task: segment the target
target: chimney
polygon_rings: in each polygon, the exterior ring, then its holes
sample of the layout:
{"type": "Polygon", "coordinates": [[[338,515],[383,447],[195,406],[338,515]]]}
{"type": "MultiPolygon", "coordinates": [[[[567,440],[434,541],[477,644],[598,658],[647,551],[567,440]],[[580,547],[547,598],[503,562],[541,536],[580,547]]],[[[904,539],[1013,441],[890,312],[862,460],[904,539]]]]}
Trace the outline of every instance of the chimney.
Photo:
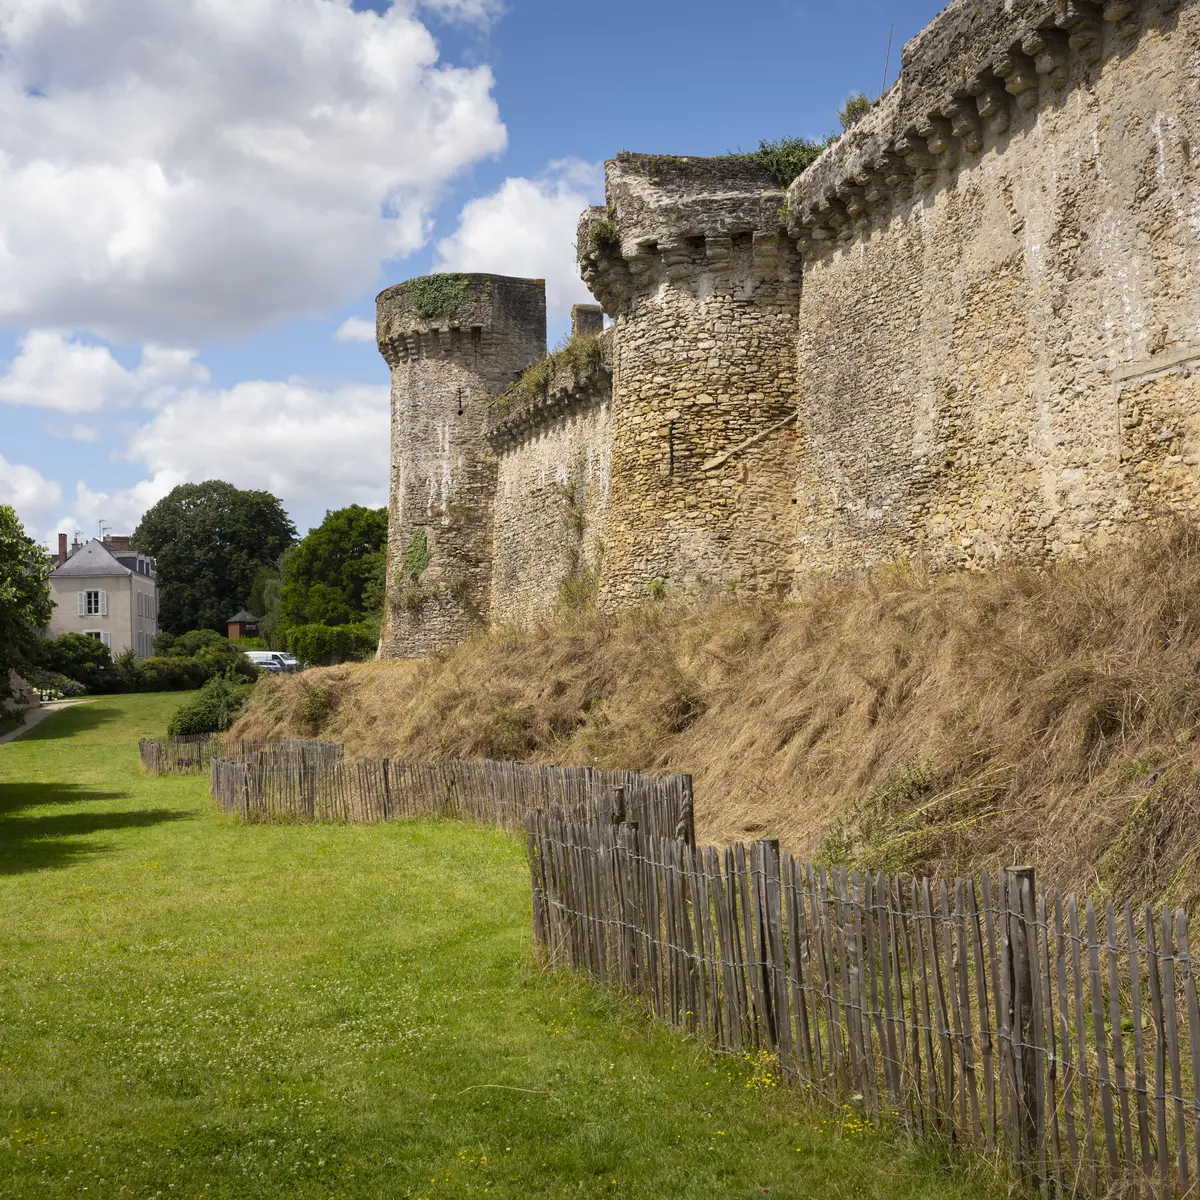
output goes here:
{"type": "Polygon", "coordinates": [[[572,322],[572,336],[576,337],[597,336],[603,332],[603,308],[599,305],[587,304],[573,305],[571,312],[572,322]]]}
{"type": "Polygon", "coordinates": [[[68,555],[67,548],[67,535],[64,533],[58,533],[58,556],[57,560],[59,567],[66,563],[68,555]]]}

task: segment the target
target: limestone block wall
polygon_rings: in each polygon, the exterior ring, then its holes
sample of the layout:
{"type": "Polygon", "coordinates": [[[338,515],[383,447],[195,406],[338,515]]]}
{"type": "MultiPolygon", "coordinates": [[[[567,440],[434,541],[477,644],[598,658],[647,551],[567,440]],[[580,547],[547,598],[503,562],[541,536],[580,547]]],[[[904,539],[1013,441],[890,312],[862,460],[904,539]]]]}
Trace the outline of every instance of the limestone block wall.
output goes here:
{"type": "Polygon", "coordinates": [[[1200,416],[1191,371],[1200,361],[1200,192],[1194,162],[1200,127],[1200,6],[1193,4],[955,3],[905,49],[901,81],[872,114],[797,181],[790,193],[791,229],[805,252],[799,320],[798,572],[853,569],[916,553],[941,566],[990,564],[1007,557],[1050,557],[1096,547],[1167,506],[1195,510],[1200,499],[1200,416]]]}
{"type": "Polygon", "coordinates": [[[460,641],[486,622],[492,602],[492,516],[498,464],[487,438],[490,402],[547,350],[544,282],[488,275],[466,275],[417,280],[388,289],[378,297],[377,334],[379,348],[392,370],[392,439],[387,596],[379,652],[383,658],[419,658],[460,641]]]}
{"type": "Polygon", "coordinates": [[[613,320],[612,499],[600,593],[602,605],[633,603],[661,590],[698,597],[723,591],[754,594],[783,592],[791,582],[794,536],[796,365],[795,335],[799,301],[799,257],[781,225],[782,191],[758,164],[738,159],[690,159],[624,154],[607,165],[607,208],[591,210],[581,223],[579,247],[584,278],[613,320]]]}

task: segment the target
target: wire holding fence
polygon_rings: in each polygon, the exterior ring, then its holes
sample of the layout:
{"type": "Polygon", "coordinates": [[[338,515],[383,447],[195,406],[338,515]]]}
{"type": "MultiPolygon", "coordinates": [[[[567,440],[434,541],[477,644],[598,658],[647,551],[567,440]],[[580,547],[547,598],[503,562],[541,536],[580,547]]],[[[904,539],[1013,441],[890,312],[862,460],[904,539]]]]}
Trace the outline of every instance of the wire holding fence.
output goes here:
{"type": "Polygon", "coordinates": [[[342,748],[339,744],[302,739],[289,739],[266,742],[260,741],[230,740],[224,734],[201,734],[139,739],[139,753],[142,766],[155,775],[185,775],[206,773],[213,757],[223,757],[239,761],[258,754],[279,751],[300,751],[308,747],[311,753],[322,754],[333,759],[341,758],[342,748]]]}
{"type": "Polygon", "coordinates": [[[210,762],[212,794],[224,811],[250,821],[296,820],[370,823],[424,817],[460,819],[523,834],[527,814],[537,808],[576,820],[635,820],[656,834],[695,842],[691,776],[683,775],[656,777],[633,772],[481,760],[414,763],[395,760],[343,761],[318,749],[327,743],[278,743],[232,757],[216,754],[210,762]]]}
{"type": "Polygon", "coordinates": [[[535,939],[550,964],[569,967],[641,997],[658,1017],[723,1049],[777,1054],[782,1073],[839,1103],[860,1102],[871,1117],[900,1116],[912,1127],[1007,1160],[1043,1194],[1188,1196],[1200,1191],[1200,1015],[1185,912],[1086,902],[1038,887],[1029,869],[937,882],[804,864],[770,841],[714,849],[654,835],[630,823],[568,821],[541,811],[527,817],[535,939]]]}

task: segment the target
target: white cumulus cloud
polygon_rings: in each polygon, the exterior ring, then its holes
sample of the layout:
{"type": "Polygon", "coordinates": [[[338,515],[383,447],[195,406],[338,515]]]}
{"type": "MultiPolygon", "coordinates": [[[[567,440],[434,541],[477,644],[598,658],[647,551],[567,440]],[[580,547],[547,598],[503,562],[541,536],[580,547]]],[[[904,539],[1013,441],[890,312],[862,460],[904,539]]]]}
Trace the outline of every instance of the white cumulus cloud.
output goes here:
{"type": "Polygon", "coordinates": [[[357,317],[350,317],[336,330],[333,336],[337,341],[354,342],[376,342],[376,324],[374,320],[357,317]]]}
{"type": "MultiPolygon", "coordinates": [[[[431,209],[445,185],[465,167],[504,148],[506,135],[491,93],[493,78],[487,67],[457,68],[440,63],[436,43],[411,4],[395,4],[384,14],[354,10],[343,0],[0,0],[0,323],[90,331],[125,341],[176,341],[250,330],[343,302],[376,280],[381,261],[410,253],[428,238],[431,209]]],[[[488,0],[429,0],[428,5],[447,17],[485,18],[496,9],[488,0]]]]}
{"type": "Polygon", "coordinates": [[[293,513],[316,513],[354,503],[378,507],[387,503],[389,444],[389,387],[345,383],[320,386],[299,380],[242,382],[229,389],[200,388],[183,390],[132,436],[128,455],[148,466],[155,500],[180,482],[219,478],[244,488],[266,489],[279,496],[293,513]]]}
{"type": "Polygon", "coordinates": [[[577,223],[582,210],[603,194],[603,167],[571,160],[552,164],[543,178],[510,177],[491,195],[471,200],[463,207],[456,231],[437,243],[438,271],[489,272],[546,280],[548,316],[551,323],[567,314],[572,304],[594,302],[579,276],[575,249],[577,223]]]}
{"type": "Polygon", "coordinates": [[[80,342],[57,331],[31,330],[18,340],[18,353],[0,378],[0,403],[32,406],[67,413],[90,413],[139,401],[151,401],[159,388],[187,381],[207,381],[207,371],[197,362],[193,351],[146,345],[137,368],[128,369],[115,359],[108,347],[80,342]]]}
{"type": "MultiPolygon", "coordinates": [[[[40,472],[31,466],[11,463],[0,455],[0,504],[11,505],[24,521],[39,521],[61,501],[62,495],[59,484],[42,476],[40,472]]],[[[38,535],[27,528],[31,537],[38,535]]]]}

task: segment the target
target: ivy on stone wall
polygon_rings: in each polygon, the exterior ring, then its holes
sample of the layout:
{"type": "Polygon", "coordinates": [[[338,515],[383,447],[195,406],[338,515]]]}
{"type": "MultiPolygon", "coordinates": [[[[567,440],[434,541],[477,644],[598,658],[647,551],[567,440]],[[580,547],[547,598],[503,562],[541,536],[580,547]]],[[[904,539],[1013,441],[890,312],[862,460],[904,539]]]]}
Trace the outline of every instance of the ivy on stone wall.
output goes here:
{"type": "Polygon", "coordinates": [[[406,286],[406,293],[417,316],[425,320],[456,316],[468,294],[469,282],[467,276],[460,274],[438,274],[412,280],[406,286]]]}
{"type": "Polygon", "coordinates": [[[402,565],[404,574],[417,582],[430,564],[430,552],[427,532],[424,526],[419,526],[413,532],[403,554],[402,565]]]}

